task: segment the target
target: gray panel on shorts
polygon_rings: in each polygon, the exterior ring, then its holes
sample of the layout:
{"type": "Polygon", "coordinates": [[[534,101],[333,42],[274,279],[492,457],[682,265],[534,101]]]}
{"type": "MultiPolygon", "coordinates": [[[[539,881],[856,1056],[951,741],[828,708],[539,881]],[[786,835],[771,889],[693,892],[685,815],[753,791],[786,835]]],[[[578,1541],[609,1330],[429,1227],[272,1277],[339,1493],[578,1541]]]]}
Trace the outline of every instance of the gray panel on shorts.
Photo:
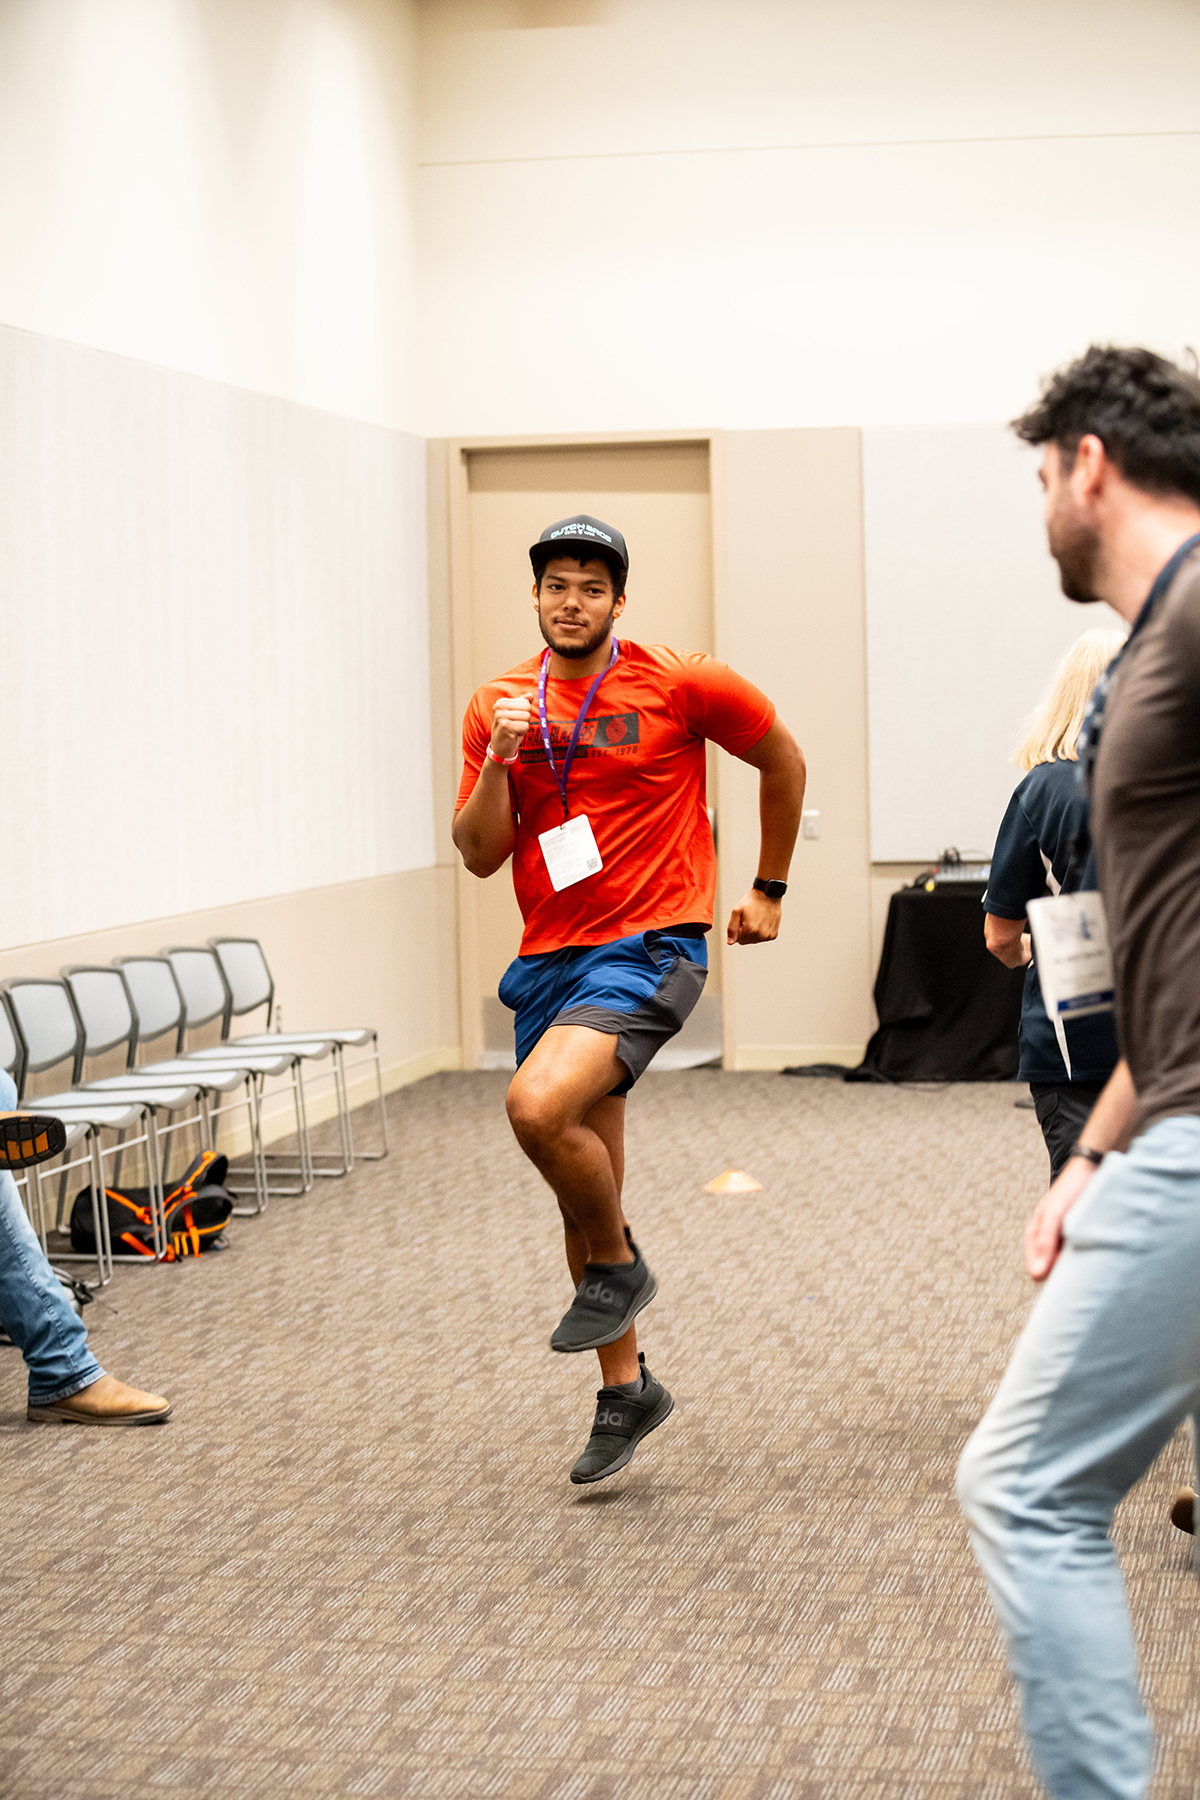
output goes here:
{"type": "Polygon", "coordinates": [[[626,1092],[643,1073],[657,1051],[679,1031],[697,1003],[706,981],[707,969],[683,956],[672,959],[652,997],[630,1013],[585,1004],[564,1009],[551,1021],[551,1025],[581,1025],[618,1038],[616,1054],[629,1072],[629,1080],[613,1092],[626,1092]]]}

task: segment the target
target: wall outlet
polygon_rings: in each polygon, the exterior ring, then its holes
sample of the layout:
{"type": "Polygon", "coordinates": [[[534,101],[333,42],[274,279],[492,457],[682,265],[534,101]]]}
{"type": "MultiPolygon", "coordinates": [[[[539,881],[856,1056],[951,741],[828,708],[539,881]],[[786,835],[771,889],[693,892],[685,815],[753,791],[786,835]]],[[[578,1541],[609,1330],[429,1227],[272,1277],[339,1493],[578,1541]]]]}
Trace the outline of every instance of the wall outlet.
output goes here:
{"type": "Polygon", "coordinates": [[[802,836],[806,839],[818,839],[820,835],[820,810],[803,809],[801,817],[802,836]]]}

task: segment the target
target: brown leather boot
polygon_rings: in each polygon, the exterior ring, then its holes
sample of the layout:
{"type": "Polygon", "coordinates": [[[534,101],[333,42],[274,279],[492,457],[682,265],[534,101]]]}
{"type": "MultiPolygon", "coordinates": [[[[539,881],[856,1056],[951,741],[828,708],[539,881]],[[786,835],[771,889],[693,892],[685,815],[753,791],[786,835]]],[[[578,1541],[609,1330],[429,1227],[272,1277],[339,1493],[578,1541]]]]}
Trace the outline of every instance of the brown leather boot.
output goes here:
{"type": "Polygon", "coordinates": [[[1177,1491],[1173,1498],[1170,1511],[1170,1520],[1176,1528],[1191,1535],[1195,1535],[1195,1502],[1197,1498],[1196,1490],[1187,1485],[1177,1491]]]}
{"type": "Polygon", "coordinates": [[[14,1169],[31,1166],[61,1153],[65,1146],[67,1129],[58,1117],[20,1110],[14,1111],[0,1111],[0,1168],[14,1169]]]}
{"type": "Polygon", "coordinates": [[[32,1422],[65,1423],[99,1426],[135,1426],[164,1422],[173,1410],[166,1398],[139,1391],[105,1373],[89,1386],[67,1399],[44,1405],[27,1407],[27,1419],[32,1422]]]}

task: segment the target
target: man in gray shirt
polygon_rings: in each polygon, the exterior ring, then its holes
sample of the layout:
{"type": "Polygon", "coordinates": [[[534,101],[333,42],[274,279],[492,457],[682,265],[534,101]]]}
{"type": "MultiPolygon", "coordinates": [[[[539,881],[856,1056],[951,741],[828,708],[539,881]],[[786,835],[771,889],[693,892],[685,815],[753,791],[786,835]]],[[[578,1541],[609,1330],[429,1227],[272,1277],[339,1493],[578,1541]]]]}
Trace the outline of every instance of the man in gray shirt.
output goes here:
{"type": "Polygon", "coordinates": [[[1139,1696],[1135,1651],[1109,1526],[1115,1508],[1200,1400],[1200,710],[1200,380],[1147,350],[1094,348],[1051,380],[1041,399],[1015,426],[1018,437],[1045,448],[1041,465],[1049,546],[1069,599],[1107,602],[1132,628],[1126,648],[1097,688],[1081,739],[1080,772],[1092,791],[1092,830],[1113,955],[1120,1060],[1064,1168],[1037,1208],[1026,1232],[1026,1264],[1035,1282],[1046,1282],[991,1407],[963,1453],[958,1489],[1007,1643],[1034,1761],[1050,1793],[1065,1800],[1140,1800],[1150,1780],[1154,1742],[1139,1696]]]}

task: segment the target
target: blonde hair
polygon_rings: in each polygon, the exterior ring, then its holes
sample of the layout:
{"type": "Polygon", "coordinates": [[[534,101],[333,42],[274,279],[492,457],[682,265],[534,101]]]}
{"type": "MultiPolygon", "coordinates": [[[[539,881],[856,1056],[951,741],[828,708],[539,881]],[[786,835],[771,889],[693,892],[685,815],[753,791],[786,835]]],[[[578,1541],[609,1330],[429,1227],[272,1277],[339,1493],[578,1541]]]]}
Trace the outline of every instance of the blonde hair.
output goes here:
{"type": "Polygon", "coordinates": [[[1117,629],[1094,629],[1083,634],[1070,648],[1057,671],[1052,687],[1035,714],[1027,734],[1012,756],[1013,761],[1026,772],[1039,764],[1061,759],[1077,760],[1076,745],[1088,699],[1101,674],[1124,645],[1126,633],[1117,629]]]}

